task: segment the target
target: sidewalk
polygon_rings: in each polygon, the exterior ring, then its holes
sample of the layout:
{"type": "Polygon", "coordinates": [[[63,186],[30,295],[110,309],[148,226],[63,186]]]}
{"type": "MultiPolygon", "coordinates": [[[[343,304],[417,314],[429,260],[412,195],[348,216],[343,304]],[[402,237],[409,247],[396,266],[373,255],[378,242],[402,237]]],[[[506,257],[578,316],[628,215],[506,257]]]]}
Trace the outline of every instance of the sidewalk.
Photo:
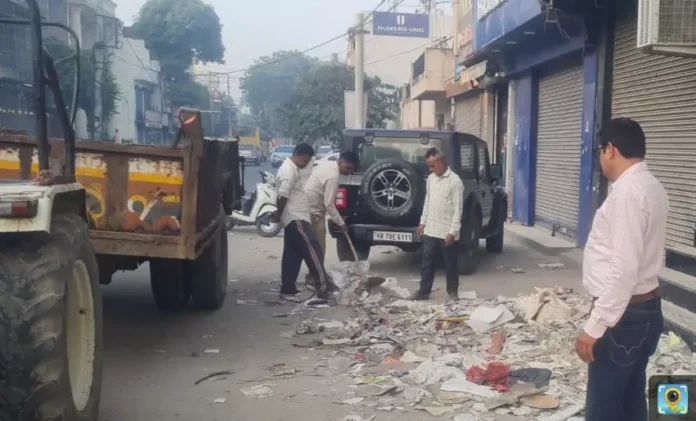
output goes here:
{"type": "Polygon", "coordinates": [[[574,240],[561,234],[551,235],[551,231],[540,227],[533,226],[531,227],[513,223],[505,225],[506,234],[516,239],[531,248],[549,255],[558,256],[560,260],[567,268],[581,270],[582,268],[582,249],[578,248],[574,240]]]}
{"type": "MultiPolygon", "coordinates": [[[[680,335],[696,352],[696,288],[696,278],[675,270],[663,268],[659,275],[660,285],[660,294],[662,298],[662,308],[665,321],[665,330],[671,330],[680,335]]],[[[561,235],[552,236],[550,231],[540,227],[530,227],[517,224],[509,224],[505,226],[506,234],[529,247],[536,250],[550,255],[557,256],[567,269],[582,270],[583,254],[582,249],[578,248],[573,240],[561,235]]]]}

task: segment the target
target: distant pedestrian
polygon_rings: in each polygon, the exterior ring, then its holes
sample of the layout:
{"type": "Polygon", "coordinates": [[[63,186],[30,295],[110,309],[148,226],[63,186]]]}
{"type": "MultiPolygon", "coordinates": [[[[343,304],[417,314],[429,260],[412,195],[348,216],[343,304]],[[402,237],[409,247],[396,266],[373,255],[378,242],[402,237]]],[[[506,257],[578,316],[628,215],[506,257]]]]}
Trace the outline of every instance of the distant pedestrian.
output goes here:
{"type": "Polygon", "coordinates": [[[603,173],[612,184],[610,193],[596,213],[584,252],[583,271],[583,285],[594,298],[589,319],[577,337],[576,351],[580,358],[589,364],[586,404],[586,421],[648,421],[648,413],[645,394],[646,386],[646,369],[649,357],[655,352],[663,326],[663,319],[658,291],[658,273],[663,265],[668,209],[668,197],[661,183],[652,174],[643,160],[646,154],[646,138],[639,124],[628,118],[616,118],[604,126],[599,134],[600,146],[595,150],[603,173]]]}
{"type": "Polygon", "coordinates": [[[422,237],[423,257],[421,273],[420,289],[410,298],[414,300],[429,300],[433,285],[438,254],[442,256],[445,264],[447,293],[450,300],[458,301],[459,276],[458,267],[458,243],[460,238],[461,220],[462,216],[464,187],[460,177],[450,169],[442,152],[435,148],[431,148],[425,153],[426,163],[431,172],[426,182],[426,196],[418,233],[422,237]]]}
{"type": "Polygon", "coordinates": [[[278,192],[278,212],[276,217],[284,228],[284,245],[281,270],[281,296],[288,299],[293,299],[299,293],[296,284],[303,260],[307,265],[312,276],[316,281],[315,290],[318,298],[324,299],[328,298],[328,293],[335,288],[324,267],[321,257],[321,247],[312,228],[309,204],[304,189],[306,181],[302,180],[301,170],[307,168],[314,155],[314,151],[310,145],[302,143],[296,146],[291,157],[285,160],[277,172],[276,181],[278,192]]]}
{"type": "Polygon", "coordinates": [[[115,129],[114,136],[113,134],[112,141],[117,144],[121,144],[122,143],[120,134],[118,129],[115,129]]]}

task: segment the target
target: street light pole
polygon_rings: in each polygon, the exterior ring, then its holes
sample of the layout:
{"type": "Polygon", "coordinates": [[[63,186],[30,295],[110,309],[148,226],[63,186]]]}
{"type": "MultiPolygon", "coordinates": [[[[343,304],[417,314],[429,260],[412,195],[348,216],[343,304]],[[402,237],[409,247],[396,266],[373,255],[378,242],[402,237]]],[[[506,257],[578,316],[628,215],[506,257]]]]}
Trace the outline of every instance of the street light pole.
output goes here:
{"type": "Polygon", "coordinates": [[[355,88],[354,92],[355,96],[355,128],[360,129],[366,128],[364,118],[365,113],[364,96],[364,17],[363,13],[356,13],[355,36],[354,66],[355,76],[355,88]]]}

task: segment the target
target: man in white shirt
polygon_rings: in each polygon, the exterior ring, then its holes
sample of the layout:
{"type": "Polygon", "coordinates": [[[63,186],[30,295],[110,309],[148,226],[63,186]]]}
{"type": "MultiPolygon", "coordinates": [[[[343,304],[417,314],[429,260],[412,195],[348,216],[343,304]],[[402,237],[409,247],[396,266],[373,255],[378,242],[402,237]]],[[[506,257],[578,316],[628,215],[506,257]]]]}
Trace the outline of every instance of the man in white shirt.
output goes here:
{"type": "Polygon", "coordinates": [[[426,196],[418,232],[422,239],[423,255],[420,288],[410,299],[415,300],[428,300],[432,289],[434,280],[437,257],[437,253],[441,253],[445,263],[447,292],[450,300],[458,301],[459,276],[458,267],[458,243],[460,236],[463,203],[464,187],[460,177],[450,169],[442,152],[434,147],[426,151],[426,163],[431,171],[426,184],[426,196]]]}
{"type": "Polygon", "coordinates": [[[284,246],[281,267],[281,296],[288,298],[294,298],[298,292],[296,284],[303,260],[307,265],[311,275],[318,283],[316,290],[318,298],[327,299],[327,293],[334,288],[324,267],[321,257],[321,248],[312,229],[309,205],[304,189],[306,181],[302,180],[301,170],[309,165],[314,154],[313,148],[309,144],[301,143],[296,146],[291,157],[285,160],[279,169],[276,176],[276,184],[278,191],[278,213],[280,222],[284,229],[284,246]]]}
{"type": "Polygon", "coordinates": [[[639,124],[629,118],[618,118],[609,122],[600,132],[600,145],[596,150],[603,173],[612,184],[609,195],[596,213],[584,252],[583,273],[583,285],[594,299],[590,317],[576,339],[576,350],[580,358],[589,364],[586,404],[586,421],[648,421],[645,393],[647,359],[655,352],[663,326],[661,303],[658,292],[658,273],[663,265],[668,209],[668,197],[662,185],[651,173],[643,160],[646,154],[646,138],[639,124]]]}
{"type": "Polygon", "coordinates": [[[351,151],[341,152],[338,161],[331,161],[319,162],[314,166],[313,171],[305,187],[305,192],[308,198],[313,228],[322,249],[322,262],[325,255],[326,249],[326,215],[338,226],[345,230],[345,224],[335,205],[336,194],[339,184],[339,176],[350,174],[357,165],[358,159],[356,154],[351,151]]]}

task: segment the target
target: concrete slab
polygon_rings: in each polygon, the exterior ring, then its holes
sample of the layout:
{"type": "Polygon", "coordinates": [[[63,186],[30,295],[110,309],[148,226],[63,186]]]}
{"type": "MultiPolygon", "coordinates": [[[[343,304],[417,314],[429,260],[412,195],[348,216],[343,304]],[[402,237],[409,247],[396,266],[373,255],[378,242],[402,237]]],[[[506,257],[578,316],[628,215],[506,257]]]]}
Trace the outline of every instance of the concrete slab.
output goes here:
{"type": "Polygon", "coordinates": [[[540,227],[531,227],[517,224],[505,224],[506,232],[526,242],[529,246],[548,253],[560,253],[570,250],[577,249],[577,245],[569,239],[564,238],[558,235],[552,236],[551,231],[540,227]]]}
{"type": "Polygon", "coordinates": [[[696,351],[696,314],[693,313],[667,300],[663,299],[662,302],[662,308],[665,325],[665,330],[672,330],[680,336],[690,347],[694,351],[696,351]]]}

